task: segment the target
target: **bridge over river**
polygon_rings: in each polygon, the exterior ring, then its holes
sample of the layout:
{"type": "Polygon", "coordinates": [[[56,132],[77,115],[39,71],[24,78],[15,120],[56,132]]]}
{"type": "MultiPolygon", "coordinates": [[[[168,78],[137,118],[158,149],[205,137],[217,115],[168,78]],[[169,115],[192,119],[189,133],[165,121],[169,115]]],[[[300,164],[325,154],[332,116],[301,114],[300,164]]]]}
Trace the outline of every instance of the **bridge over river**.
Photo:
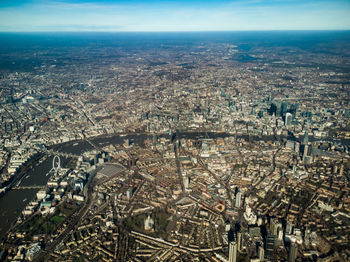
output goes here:
{"type": "Polygon", "coordinates": [[[45,185],[29,185],[27,186],[18,186],[12,187],[13,190],[17,190],[28,189],[40,189],[45,188],[45,185]]]}
{"type": "Polygon", "coordinates": [[[80,156],[70,153],[66,153],[58,151],[54,151],[53,149],[49,149],[51,150],[46,150],[46,153],[50,155],[56,156],[56,155],[61,157],[70,158],[74,158],[76,159],[80,156]]]}

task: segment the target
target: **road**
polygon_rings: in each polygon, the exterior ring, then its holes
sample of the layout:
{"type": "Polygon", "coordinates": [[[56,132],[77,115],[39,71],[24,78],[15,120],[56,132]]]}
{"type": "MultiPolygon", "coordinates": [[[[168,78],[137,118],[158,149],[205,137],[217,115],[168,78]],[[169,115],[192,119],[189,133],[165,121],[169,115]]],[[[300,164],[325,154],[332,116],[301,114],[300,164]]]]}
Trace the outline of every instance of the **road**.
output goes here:
{"type": "Polygon", "coordinates": [[[84,217],[90,209],[92,204],[93,204],[93,189],[95,185],[94,177],[93,177],[88,181],[86,193],[86,200],[82,206],[81,207],[78,213],[74,213],[69,219],[68,224],[65,230],[50,244],[44,249],[35,257],[34,261],[44,261],[48,258],[45,256],[51,252],[63,241],[68,237],[73,229],[77,226],[79,221],[84,217]]]}
{"type": "Polygon", "coordinates": [[[178,151],[176,145],[176,141],[178,140],[174,140],[173,146],[174,146],[175,159],[176,163],[177,170],[179,182],[180,183],[183,194],[186,195],[186,190],[184,186],[183,179],[182,175],[181,170],[180,162],[178,156],[178,151]]]}
{"type": "Polygon", "coordinates": [[[228,198],[230,201],[232,206],[234,206],[233,198],[232,197],[233,195],[230,187],[228,183],[226,183],[219,178],[215,173],[208,169],[206,165],[203,161],[201,157],[198,155],[194,155],[190,152],[186,151],[184,152],[189,156],[196,158],[199,165],[211,175],[216,181],[218,183],[222,186],[225,187],[227,194],[228,198]]]}
{"type": "Polygon", "coordinates": [[[27,163],[22,166],[21,166],[20,170],[15,173],[11,178],[11,179],[3,183],[3,188],[7,187],[6,191],[7,190],[9,190],[22,180],[28,171],[32,169],[34,165],[39,159],[43,157],[43,155],[42,153],[38,153],[33,156],[32,157],[27,163]]]}

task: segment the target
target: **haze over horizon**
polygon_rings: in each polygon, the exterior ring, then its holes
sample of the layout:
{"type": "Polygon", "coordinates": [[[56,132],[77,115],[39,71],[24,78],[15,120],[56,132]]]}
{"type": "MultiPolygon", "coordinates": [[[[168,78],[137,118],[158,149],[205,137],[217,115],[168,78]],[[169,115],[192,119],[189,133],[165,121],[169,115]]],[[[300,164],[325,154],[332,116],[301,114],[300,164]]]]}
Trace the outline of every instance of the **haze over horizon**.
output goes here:
{"type": "Polygon", "coordinates": [[[86,1],[74,0],[27,0],[13,1],[5,0],[0,2],[0,31],[5,32],[65,31],[108,31],[112,32],[153,31],[239,31],[262,30],[350,30],[350,1],[344,0],[293,0],[238,0],[234,1],[224,0],[215,1],[211,0],[207,1],[192,0],[168,1],[145,0],[117,1],[110,0],[98,1],[90,0],[86,1]]]}

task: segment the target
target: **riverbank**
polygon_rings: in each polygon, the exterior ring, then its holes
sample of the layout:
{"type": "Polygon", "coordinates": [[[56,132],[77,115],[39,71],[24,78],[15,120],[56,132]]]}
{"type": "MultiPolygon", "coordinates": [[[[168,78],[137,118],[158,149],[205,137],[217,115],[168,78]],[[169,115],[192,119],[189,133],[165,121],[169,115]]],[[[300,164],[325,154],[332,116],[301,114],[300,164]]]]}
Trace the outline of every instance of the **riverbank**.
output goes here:
{"type": "MultiPolygon", "coordinates": [[[[19,216],[20,216],[22,211],[27,205],[30,201],[34,199],[36,192],[40,189],[12,189],[3,194],[0,198],[0,217],[1,221],[0,230],[0,238],[6,235],[9,229],[15,225],[19,216]]],[[[46,174],[51,170],[52,166],[52,161],[53,157],[50,156],[40,163],[40,157],[37,162],[29,163],[24,168],[26,171],[22,174],[21,179],[16,180],[20,187],[21,186],[27,187],[32,186],[45,186],[49,178],[46,174]]],[[[68,162],[68,159],[60,159],[63,166],[68,162]]]]}
{"type": "MultiPolygon", "coordinates": [[[[35,195],[38,190],[32,190],[10,190],[2,197],[0,197],[0,214],[4,214],[0,217],[3,222],[2,222],[0,230],[0,237],[5,234],[10,227],[16,222],[19,215],[26,205],[35,195]],[[26,201],[22,201],[26,198],[26,201]]],[[[49,157],[39,165],[31,164],[32,169],[26,168],[27,172],[23,172],[22,179],[20,184],[24,186],[37,185],[45,185],[49,178],[46,174],[52,167],[52,161],[53,157],[49,157]]],[[[260,140],[269,141],[275,141],[275,136],[270,136],[244,135],[221,132],[178,132],[177,134],[178,138],[196,139],[233,137],[233,136],[247,140],[254,141],[260,140]]],[[[130,139],[136,144],[141,144],[147,139],[152,139],[154,135],[147,133],[134,133],[132,134],[119,134],[89,138],[96,145],[101,148],[109,144],[122,144],[126,139],[130,139]]],[[[93,146],[85,140],[77,140],[55,145],[50,147],[56,151],[78,155],[80,155],[87,151],[94,150],[93,146]]],[[[318,139],[309,136],[309,141],[328,141],[350,145],[350,139],[346,140],[318,139]]],[[[171,138],[167,132],[162,134],[158,134],[158,137],[162,137],[171,138]]],[[[61,165],[65,167],[67,159],[63,160],[63,162],[61,157],[61,165]]],[[[288,139],[285,137],[278,137],[282,139],[288,139]]]]}

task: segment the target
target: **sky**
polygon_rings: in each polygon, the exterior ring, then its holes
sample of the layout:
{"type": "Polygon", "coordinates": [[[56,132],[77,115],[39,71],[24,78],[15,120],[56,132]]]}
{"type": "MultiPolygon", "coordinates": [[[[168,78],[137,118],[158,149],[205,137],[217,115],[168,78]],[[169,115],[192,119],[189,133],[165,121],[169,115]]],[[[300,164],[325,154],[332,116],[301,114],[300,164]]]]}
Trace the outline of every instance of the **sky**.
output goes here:
{"type": "Polygon", "coordinates": [[[45,31],[232,31],[261,30],[350,30],[350,0],[218,0],[214,1],[184,0],[163,1],[151,0],[104,0],[100,1],[91,0],[0,0],[0,31],[18,32],[45,31]]]}

